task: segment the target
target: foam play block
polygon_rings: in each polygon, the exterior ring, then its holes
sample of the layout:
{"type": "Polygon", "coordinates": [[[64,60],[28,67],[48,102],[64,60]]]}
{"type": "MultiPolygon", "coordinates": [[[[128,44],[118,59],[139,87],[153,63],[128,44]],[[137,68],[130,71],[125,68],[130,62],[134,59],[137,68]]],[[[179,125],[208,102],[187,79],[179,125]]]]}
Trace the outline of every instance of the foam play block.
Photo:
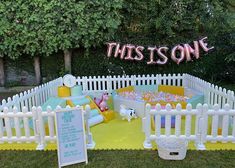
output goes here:
{"type": "Polygon", "coordinates": [[[96,109],[92,109],[94,110],[91,110],[89,114],[89,118],[91,118],[95,116],[99,115],[99,111],[96,109]]]}
{"type": "Polygon", "coordinates": [[[89,104],[91,109],[93,109],[97,108],[97,105],[95,103],[91,103],[89,104]]]}
{"type": "Polygon", "coordinates": [[[184,96],[184,87],[178,86],[163,85],[159,85],[158,87],[158,91],[160,92],[164,92],[177,95],[184,96]]]}
{"type": "Polygon", "coordinates": [[[47,106],[51,106],[52,110],[54,110],[57,106],[61,106],[62,108],[66,107],[66,100],[59,98],[55,97],[51,97],[41,106],[43,111],[46,111],[47,110],[47,106]]]}
{"type": "Polygon", "coordinates": [[[72,101],[73,100],[66,100],[66,104],[70,106],[70,107],[74,107],[75,106],[72,101]]]}
{"type": "Polygon", "coordinates": [[[84,98],[80,99],[76,99],[72,100],[72,102],[75,106],[79,105],[80,106],[87,104],[91,103],[89,102],[91,101],[87,98],[84,98]]]}
{"type": "Polygon", "coordinates": [[[125,92],[129,92],[134,91],[134,86],[130,86],[122,88],[116,90],[117,93],[125,92]]]}
{"type": "Polygon", "coordinates": [[[65,86],[59,86],[58,89],[58,97],[69,97],[71,95],[70,92],[70,88],[69,88],[65,86]]]}
{"type": "MultiPolygon", "coordinates": [[[[42,110],[43,111],[47,111],[47,107],[50,106],[52,110],[55,110],[57,106],[59,106],[63,108],[67,107],[66,106],[66,100],[65,100],[61,98],[55,97],[51,97],[41,106],[42,110]]],[[[31,118],[29,121],[29,126],[32,130],[33,128],[33,121],[31,118]]],[[[47,121],[47,119],[45,116],[44,118],[44,123],[48,122],[47,121]]],[[[46,129],[46,133],[48,136],[48,129],[46,126],[45,131],[46,129]]]]}
{"type": "Polygon", "coordinates": [[[81,96],[82,94],[82,86],[81,85],[77,85],[71,88],[71,96],[81,96]]]}
{"type": "Polygon", "coordinates": [[[204,102],[204,95],[202,94],[200,95],[196,95],[192,97],[192,98],[187,101],[187,103],[191,103],[192,104],[192,108],[196,108],[197,104],[199,103],[203,104],[204,102]]]}
{"type": "Polygon", "coordinates": [[[158,85],[138,85],[134,86],[135,91],[140,92],[149,92],[147,91],[151,92],[154,92],[158,90],[158,85]]]}
{"type": "Polygon", "coordinates": [[[106,122],[107,122],[115,118],[115,112],[112,110],[109,110],[102,112],[103,117],[104,115],[105,121],[106,122]]]}
{"type": "Polygon", "coordinates": [[[88,118],[88,122],[89,126],[93,126],[100,123],[104,121],[104,117],[102,115],[98,115],[96,116],[89,119],[88,118]]]}

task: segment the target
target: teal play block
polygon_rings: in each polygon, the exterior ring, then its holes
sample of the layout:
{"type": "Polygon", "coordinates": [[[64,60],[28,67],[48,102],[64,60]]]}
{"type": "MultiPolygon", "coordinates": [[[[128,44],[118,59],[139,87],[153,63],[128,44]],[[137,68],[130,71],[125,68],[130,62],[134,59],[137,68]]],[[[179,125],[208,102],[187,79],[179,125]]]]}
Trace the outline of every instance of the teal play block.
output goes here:
{"type": "Polygon", "coordinates": [[[154,92],[158,90],[158,85],[136,85],[135,87],[134,85],[135,91],[140,92],[154,92]]]}
{"type": "Polygon", "coordinates": [[[71,96],[81,96],[82,94],[82,86],[81,85],[77,85],[71,88],[71,96]]]}
{"type": "MultiPolygon", "coordinates": [[[[52,110],[55,110],[57,106],[59,106],[63,108],[67,107],[66,106],[66,100],[56,97],[51,97],[40,107],[42,107],[42,111],[46,111],[48,106],[50,106],[52,110]]],[[[32,130],[33,128],[33,121],[31,118],[29,121],[29,126],[32,130]]],[[[47,117],[44,117],[44,123],[48,122],[47,121],[47,117]]]]}
{"type": "Polygon", "coordinates": [[[96,109],[92,109],[94,110],[91,110],[89,114],[89,118],[91,118],[97,115],[99,115],[99,111],[96,109]]]}
{"type": "Polygon", "coordinates": [[[193,104],[192,105],[192,108],[196,108],[197,104],[199,103],[203,104],[204,102],[204,95],[196,95],[194,96],[186,102],[189,103],[193,104]]]}
{"type": "Polygon", "coordinates": [[[63,108],[67,107],[66,106],[66,101],[67,100],[56,97],[52,97],[50,98],[41,106],[43,111],[46,111],[47,110],[47,106],[51,106],[52,110],[54,110],[57,106],[61,106],[63,108]]]}
{"type": "Polygon", "coordinates": [[[75,106],[79,105],[80,106],[87,104],[91,103],[89,102],[91,101],[87,98],[84,98],[80,99],[76,99],[72,100],[72,101],[75,106]]]}

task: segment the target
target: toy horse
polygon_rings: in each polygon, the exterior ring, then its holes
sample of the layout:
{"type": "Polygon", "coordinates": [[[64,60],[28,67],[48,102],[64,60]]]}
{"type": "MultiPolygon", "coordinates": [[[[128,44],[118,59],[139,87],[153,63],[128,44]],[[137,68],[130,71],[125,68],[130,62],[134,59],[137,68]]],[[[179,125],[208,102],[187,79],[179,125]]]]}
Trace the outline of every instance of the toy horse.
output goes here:
{"type": "Polygon", "coordinates": [[[100,109],[102,112],[108,110],[107,101],[109,97],[108,98],[108,93],[105,93],[103,94],[101,99],[97,99],[95,96],[94,100],[96,104],[100,109]]]}

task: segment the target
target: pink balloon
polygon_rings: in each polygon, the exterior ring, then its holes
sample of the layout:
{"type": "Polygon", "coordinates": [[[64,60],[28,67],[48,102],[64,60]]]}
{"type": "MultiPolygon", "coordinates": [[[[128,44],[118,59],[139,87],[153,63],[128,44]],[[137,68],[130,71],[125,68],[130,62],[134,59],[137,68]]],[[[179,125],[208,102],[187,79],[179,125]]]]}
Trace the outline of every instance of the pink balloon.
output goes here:
{"type": "Polygon", "coordinates": [[[127,51],[127,57],[125,57],[125,60],[134,60],[134,58],[132,56],[133,49],[135,49],[135,46],[131,44],[127,44],[129,45],[126,45],[127,51]]]}
{"type": "Polygon", "coordinates": [[[114,57],[116,58],[116,56],[117,58],[120,53],[120,59],[123,59],[125,55],[126,51],[126,45],[122,45],[124,46],[120,49],[120,44],[117,44],[114,57]]]}
{"type": "Polygon", "coordinates": [[[113,47],[117,45],[118,44],[113,42],[111,43],[107,43],[108,46],[107,51],[107,56],[110,57],[111,57],[113,47]]]}
{"type": "Polygon", "coordinates": [[[157,62],[157,64],[163,65],[167,63],[168,59],[168,57],[161,52],[167,53],[165,52],[167,52],[169,48],[167,47],[161,47],[157,50],[159,57],[163,60],[158,59],[157,62]]]}
{"type": "Polygon", "coordinates": [[[148,50],[150,50],[150,59],[147,63],[148,65],[151,64],[155,64],[158,62],[154,61],[154,51],[158,48],[154,47],[148,47],[148,50]]]}
{"type": "Polygon", "coordinates": [[[198,41],[194,41],[194,49],[188,44],[184,44],[184,47],[186,59],[187,61],[191,61],[191,54],[193,54],[197,60],[199,57],[199,45],[198,41]]]}
{"type": "Polygon", "coordinates": [[[135,49],[136,54],[138,54],[133,58],[137,61],[140,61],[144,59],[144,54],[143,56],[142,52],[144,49],[144,47],[142,46],[137,46],[135,49]]]}
{"type": "Polygon", "coordinates": [[[179,65],[179,63],[183,61],[185,56],[184,49],[185,48],[180,45],[178,45],[174,47],[171,52],[171,59],[179,65]],[[176,51],[179,50],[180,52],[180,56],[178,59],[176,56],[176,51]]]}
{"type": "Polygon", "coordinates": [[[208,48],[207,45],[209,45],[205,42],[203,41],[207,39],[207,37],[205,37],[200,40],[199,41],[200,46],[202,47],[205,52],[207,52],[212,49],[215,47],[212,47],[208,48]]]}

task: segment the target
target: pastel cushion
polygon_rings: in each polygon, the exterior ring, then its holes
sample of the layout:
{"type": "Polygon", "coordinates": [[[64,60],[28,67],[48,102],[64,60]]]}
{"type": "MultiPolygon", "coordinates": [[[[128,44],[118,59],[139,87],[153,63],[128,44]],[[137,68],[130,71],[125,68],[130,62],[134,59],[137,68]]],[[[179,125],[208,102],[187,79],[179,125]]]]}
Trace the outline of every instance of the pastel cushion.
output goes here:
{"type": "MultiPolygon", "coordinates": [[[[63,108],[67,107],[66,106],[66,100],[62,99],[63,98],[54,97],[50,97],[41,107],[43,112],[47,111],[47,107],[50,106],[52,110],[55,110],[57,106],[59,106],[63,108]]],[[[31,118],[29,121],[29,126],[32,130],[33,128],[33,121],[31,118]]],[[[43,117],[44,123],[47,123],[48,121],[49,120],[45,117],[43,117]]],[[[46,128],[46,133],[48,136],[48,131],[46,128]]]]}
{"type": "Polygon", "coordinates": [[[154,92],[158,90],[158,86],[156,85],[136,85],[138,86],[134,86],[136,92],[149,92],[147,91],[151,92],[154,92]]]}
{"type": "Polygon", "coordinates": [[[89,114],[89,118],[91,118],[95,116],[99,115],[99,111],[96,109],[92,109],[89,114]]]}
{"type": "Polygon", "coordinates": [[[80,105],[80,106],[83,105],[91,103],[89,102],[91,101],[87,98],[82,98],[84,99],[76,99],[72,100],[72,102],[75,106],[80,105]]]}
{"type": "Polygon", "coordinates": [[[45,111],[47,110],[47,106],[51,106],[52,110],[54,110],[57,106],[61,106],[62,108],[66,107],[66,100],[65,100],[61,98],[54,97],[50,97],[42,106],[42,110],[45,111]]]}
{"type": "Polygon", "coordinates": [[[70,95],[70,88],[69,88],[65,86],[59,86],[58,89],[58,97],[69,97],[70,95]]]}
{"type": "Polygon", "coordinates": [[[81,85],[77,85],[71,88],[71,96],[81,96],[82,94],[82,86],[81,85]]]}
{"type": "Polygon", "coordinates": [[[122,88],[116,90],[117,93],[125,92],[129,92],[134,91],[134,86],[130,86],[122,88]]]}
{"type": "Polygon", "coordinates": [[[158,91],[160,92],[164,92],[177,95],[184,96],[184,87],[178,86],[163,85],[159,85],[158,87],[158,91]]]}
{"type": "Polygon", "coordinates": [[[192,107],[192,108],[196,108],[197,104],[199,103],[203,104],[204,102],[204,95],[202,94],[198,95],[196,95],[192,97],[192,98],[187,101],[187,103],[191,103],[192,107]]]}

